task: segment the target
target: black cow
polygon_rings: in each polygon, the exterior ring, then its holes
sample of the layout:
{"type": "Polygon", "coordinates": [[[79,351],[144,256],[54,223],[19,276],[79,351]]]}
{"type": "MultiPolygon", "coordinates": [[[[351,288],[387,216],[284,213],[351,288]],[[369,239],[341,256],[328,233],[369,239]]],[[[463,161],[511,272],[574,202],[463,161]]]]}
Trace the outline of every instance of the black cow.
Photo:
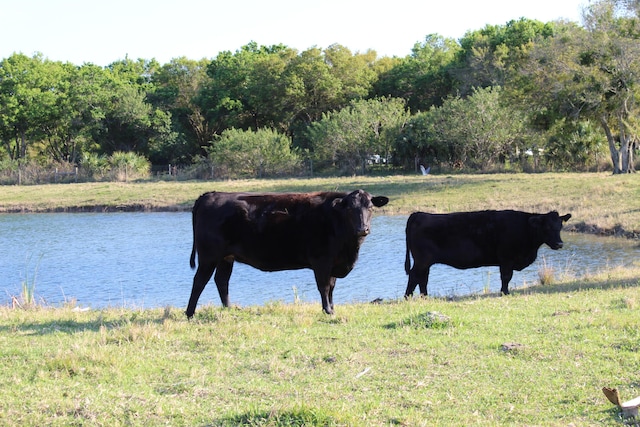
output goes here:
{"type": "Polygon", "coordinates": [[[447,214],[432,214],[421,212],[415,212],[407,219],[405,270],[409,277],[405,297],[411,296],[418,284],[422,295],[427,295],[427,287],[429,270],[432,265],[439,263],[462,269],[490,266],[500,266],[501,292],[509,295],[508,285],[514,270],[520,271],[534,262],[539,248],[543,243],[555,250],[562,248],[563,244],[560,235],[562,223],[568,221],[572,214],[561,216],[555,211],[544,214],[538,214],[509,210],[497,211],[487,210],[474,212],[462,212],[447,214]],[[411,268],[410,253],[414,260],[414,264],[411,268]]]}
{"type": "Polygon", "coordinates": [[[373,206],[380,207],[386,205],[390,199],[383,196],[374,197],[361,189],[350,193],[326,192],[275,194],[208,192],[199,197],[192,210],[193,232],[193,247],[190,261],[191,267],[195,269],[195,255],[198,254],[198,264],[186,313],[189,318],[193,316],[199,297],[215,271],[215,280],[222,303],[226,308],[229,304],[228,286],[234,260],[250,265],[263,271],[276,271],[309,268],[313,270],[322,301],[323,311],[333,315],[333,291],[336,279],[345,277],[353,268],[358,256],[360,246],[369,233],[373,206]]]}

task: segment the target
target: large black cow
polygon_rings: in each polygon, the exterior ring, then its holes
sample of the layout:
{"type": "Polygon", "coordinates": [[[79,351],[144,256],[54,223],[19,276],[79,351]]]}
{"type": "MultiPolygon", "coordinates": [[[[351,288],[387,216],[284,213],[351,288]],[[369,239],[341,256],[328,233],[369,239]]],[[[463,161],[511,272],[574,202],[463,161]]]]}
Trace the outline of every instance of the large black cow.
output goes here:
{"type": "Polygon", "coordinates": [[[290,193],[286,194],[268,193],[238,193],[208,192],[199,197],[192,210],[193,232],[193,247],[190,261],[191,267],[195,269],[195,255],[198,254],[198,267],[194,277],[192,291],[186,311],[188,318],[193,316],[199,297],[213,274],[222,303],[225,307],[229,305],[228,286],[234,260],[250,265],[263,271],[276,271],[309,268],[313,270],[322,301],[323,311],[333,315],[333,291],[336,279],[345,277],[353,268],[358,256],[360,246],[369,232],[373,206],[380,207],[386,205],[390,199],[383,196],[374,197],[361,189],[350,193],[336,192],[290,193]]]}
{"type": "Polygon", "coordinates": [[[544,214],[538,214],[509,210],[497,211],[487,210],[474,212],[462,212],[447,214],[432,214],[421,212],[415,212],[407,219],[405,270],[409,277],[405,297],[411,296],[418,284],[422,295],[427,295],[427,287],[429,270],[432,265],[439,263],[462,269],[490,266],[500,266],[501,292],[509,295],[508,285],[515,270],[521,271],[535,261],[539,247],[544,244],[555,250],[562,248],[563,244],[560,235],[562,223],[568,221],[571,215],[560,216],[555,211],[544,214]],[[411,267],[410,254],[413,258],[415,264],[411,267]]]}

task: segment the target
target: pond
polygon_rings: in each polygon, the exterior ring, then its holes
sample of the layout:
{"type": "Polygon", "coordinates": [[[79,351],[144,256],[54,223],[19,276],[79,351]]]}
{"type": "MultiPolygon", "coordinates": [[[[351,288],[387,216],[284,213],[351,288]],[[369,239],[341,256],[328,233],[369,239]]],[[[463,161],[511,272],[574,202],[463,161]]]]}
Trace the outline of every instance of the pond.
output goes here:
{"type": "MultiPolygon", "coordinates": [[[[0,288],[6,304],[21,293],[23,283],[35,285],[36,302],[57,306],[67,301],[76,301],[79,306],[97,308],[107,307],[152,308],[168,306],[185,307],[190,294],[194,271],[188,266],[192,243],[191,212],[172,213],[14,214],[0,214],[0,288]]],[[[407,277],[404,270],[406,216],[374,216],[372,223],[372,231],[363,244],[356,267],[346,278],[337,280],[334,298],[336,304],[371,301],[377,298],[388,299],[403,298],[407,277]]],[[[542,245],[536,262],[521,272],[515,272],[509,289],[537,283],[540,266],[545,265],[554,270],[556,276],[567,275],[576,277],[619,265],[638,256],[640,252],[637,242],[563,232],[565,247],[557,252],[542,245]]],[[[230,283],[230,296],[232,303],[242,306],[263,304],[272,301],[294,302],[297,297],[301,301],[321,304],[311,269],[266,273],[236,262],[230,283]]],[[[500,291],[498,267],[461,270],[436,264],[430,271],[429,295],[448,296],[500,291]]],[[[210,304],[221,305],[213,279],[200,298],[199,305],[210,304]]]]}

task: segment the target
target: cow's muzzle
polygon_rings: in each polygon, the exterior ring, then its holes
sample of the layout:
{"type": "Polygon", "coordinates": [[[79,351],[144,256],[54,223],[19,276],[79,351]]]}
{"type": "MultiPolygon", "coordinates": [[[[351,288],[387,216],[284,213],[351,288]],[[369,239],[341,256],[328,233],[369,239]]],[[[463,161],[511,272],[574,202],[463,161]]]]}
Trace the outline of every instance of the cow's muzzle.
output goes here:
{"type": "Polygon", "coordinates": [[[557,242],[552,245],[549,246],[554,250],[557,250],[562,248],[563,246],[563,242],[557,242]]]}
{"type": "Polygon", "coordinates": [[[358,231],[357,233],[358,237],[364,237],[371,233],[369,228],[364,228],[359,230],[358,231]]]}

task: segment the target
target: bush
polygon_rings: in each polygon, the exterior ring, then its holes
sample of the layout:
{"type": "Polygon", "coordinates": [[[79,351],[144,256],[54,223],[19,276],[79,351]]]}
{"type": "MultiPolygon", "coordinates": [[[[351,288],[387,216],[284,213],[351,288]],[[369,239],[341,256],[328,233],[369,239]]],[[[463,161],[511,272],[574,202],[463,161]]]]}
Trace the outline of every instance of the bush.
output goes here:
{"type": "Polygon", "coordinates": [[[81,162],[81,166],[83,174],[89,179],[95,180],[99,180],[103,179],[109,170],[109,164],[108,159],[104,156],[99,155],[94,153],[85,153],[82,158],[81,162]]]}
{"type": "Polygon", "coordinates": [[[126,181],[138,179],[144,179],[150,177],[151,166],[150,162],[145,157],[132,152],[126,152],[116,151],[108,159],[108,164],[111,178],[116,181],[126,181]]]}
{"type": "Polygon", "coordinates": [[[255,177],[260,178],[295,174],[300,168],[300,157],[295,149],[291,149],[291,142],[290,138],[271,129],[260,129],[256,132],[249,130],[230,129],[223,132],[208,150],[209,157],[213,165],[213,170],[218,177],[255,177]]]}

